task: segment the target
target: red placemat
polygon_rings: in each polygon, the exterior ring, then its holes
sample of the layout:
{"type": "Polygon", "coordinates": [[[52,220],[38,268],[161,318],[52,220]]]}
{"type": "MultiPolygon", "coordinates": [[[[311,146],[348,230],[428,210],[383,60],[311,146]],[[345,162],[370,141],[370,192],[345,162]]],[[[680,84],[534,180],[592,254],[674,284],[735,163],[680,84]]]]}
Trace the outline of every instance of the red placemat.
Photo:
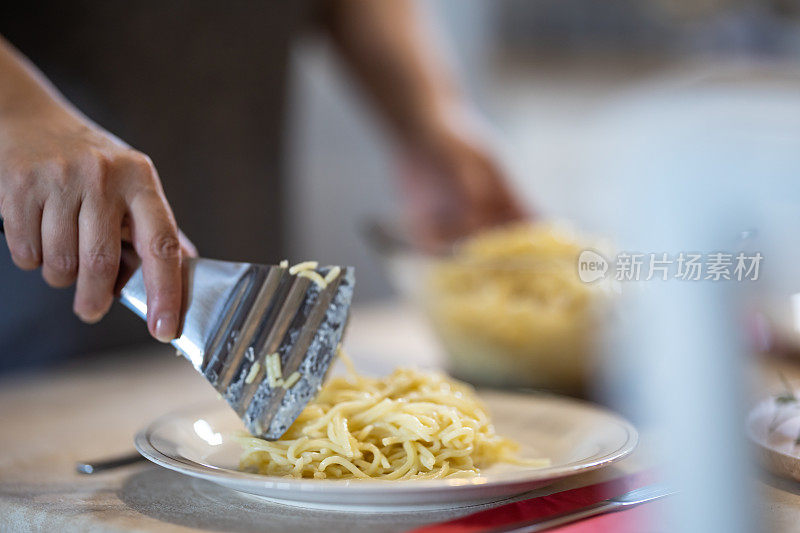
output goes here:
{"type": "MultiPolygon", "coordinates": [[[[520,501],[475,513],[452,521],[434,524],[417,529],[412,533],[473,533],[533,519],[544,519],[563,513],[573,511],[646,485],[653,482],[655,477],[653,472],[647,471],[620,477],[605,482],[520,501]]],[[[654,523],[655,519],[654,507],[659,503],[653,503],[632,508],[628,510],[608,513],[556,528],[551,531],[561,533],[586,533],[593,532],[635,533],[658,530],[654,523]]]]}

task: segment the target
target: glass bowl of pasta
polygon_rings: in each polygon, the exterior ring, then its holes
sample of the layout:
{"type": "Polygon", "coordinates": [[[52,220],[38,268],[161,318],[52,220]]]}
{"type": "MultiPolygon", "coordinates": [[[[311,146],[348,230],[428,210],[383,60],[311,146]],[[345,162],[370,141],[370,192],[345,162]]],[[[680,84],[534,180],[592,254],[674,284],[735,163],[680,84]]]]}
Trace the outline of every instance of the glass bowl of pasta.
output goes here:
{"type": "Polygon", "coordinates": [[[565,393],[583,395],[597,365],[598,341],[605,327],[618,288],[611,279],[599,279],[587,284],[578,277],[578,258],[583,250],[607,250],[607,244],[586,237],[565,225],[524,222],[485,231],[454,244],[443,253],[426,253],[409,246],[379,247],[390,277],[401,294],[410,297],[424,313],[448,357],[448,369],[455,377],[474,384],[505,388],[530,387],[565,393]]]}

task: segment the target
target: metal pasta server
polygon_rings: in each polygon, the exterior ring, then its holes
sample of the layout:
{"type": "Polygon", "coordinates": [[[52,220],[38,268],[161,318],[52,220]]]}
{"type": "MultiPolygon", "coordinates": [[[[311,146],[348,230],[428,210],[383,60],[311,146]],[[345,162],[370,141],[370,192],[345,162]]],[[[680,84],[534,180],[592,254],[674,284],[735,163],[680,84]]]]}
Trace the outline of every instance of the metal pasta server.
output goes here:
{"type": "MultiPolygon", "coordinates": [[[[324,278],[333,269],[340,268],[340,273],[324,287],[306,277],[290,274],[287,267],[201,259],[188,259],[184,266],[184,316],[181,336],[171,342],[211,384],[237,413],[252,434],[269,439],[280,438],[318,391],[333,360],[347,323],[354,289],[353,267],[325,267],[314,270],[324,278]],[[301,377],[290,387],[269,382],[265,357],[274,353],[279,354],[284,380],[297,371],[301,377]]],[[[140,267],[121,289],[120,301],[142,318],[146,318],[147,308],[144,284],[140,267]]]]}
{"type": "MultiPolygon", "coordinates": [[[[212,385],[238,414],[251,434],[274,440],[283,435],[307,404],[318,392],[333,360],[348,320],[355,282],[353,267],[327,267],[314,269],[323,278],[336,268],[340,272],[323,287],[306,277],[289,274],[288,267],[229,262],[199,258],[184,261],[184,298],[181,336],[171,342],[212,385]],[[284,379],[297,372],[300,378],[291,386],[271,385],[267,375],[266,355],[279,354],[284,379]]],[[[140,267],[121,289],[120,302],[144,319],[147,313],[146,292],[140,267]]],[[[0,235],[5,231],[0,217],[0,235]]]]}

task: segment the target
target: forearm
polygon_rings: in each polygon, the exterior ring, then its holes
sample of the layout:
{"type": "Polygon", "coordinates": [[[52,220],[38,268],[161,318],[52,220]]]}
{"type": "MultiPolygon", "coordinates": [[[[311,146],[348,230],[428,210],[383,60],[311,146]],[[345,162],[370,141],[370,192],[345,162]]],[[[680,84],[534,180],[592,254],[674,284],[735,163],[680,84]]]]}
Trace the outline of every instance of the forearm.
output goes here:
{"type": "Polygon", "coordinates": [[[45,112],[58,111],[74,113],[73,109],[38,69],[33,65],[9,43],[0,36],[0,127],[4,123],[19,117],[28,117],[45,112]]]}
{"type": "Polygon", "coordinates": [[[433,43],[413,0],[331,0],[327,20],[335,44],[407,148],[405,170],[401,178],[410,229],[420,244],[435,249],[479,230],[523,218],[525,213],[506,181],[501,167],[494,157],[477,121],[473,120],[466,101],[433,43]]]}
{"type": "Polygon", "coordinates": [[[421,136],[431,135],[438,122],[461,104],[462,98],[444,61],[439,56],[412,0],[334,0],[327,19],[334,42],[349,65],[377,104],[379,109],[401,136],[410,142],[421,136]]]}

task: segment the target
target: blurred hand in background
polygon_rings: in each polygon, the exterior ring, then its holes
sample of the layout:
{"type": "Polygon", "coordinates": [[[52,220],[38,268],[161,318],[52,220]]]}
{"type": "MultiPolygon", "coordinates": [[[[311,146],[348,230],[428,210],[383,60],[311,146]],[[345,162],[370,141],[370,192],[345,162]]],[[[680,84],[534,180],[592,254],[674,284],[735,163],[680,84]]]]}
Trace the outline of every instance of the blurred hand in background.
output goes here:
{"type": "Polygon", "coordinates": [[[479,128],[469,124],[464,116],[442,120],[429,136],[421,136],[406,144],[399,178],[407,224],[420,245],[426,248],[435,249],[483,229],[526,218],[526,212],[512,190],[488,140],[480,134],[479,128]]]}
{"type": "Polygon", "coordinates": [[[509,184],[469,105],[441,58],[412,1],[406,0],[334,0],[328,19],[332,36],[343,56],[374,100],[399,140],[405,159],[400,178],[405,217],[419,243],[426,247],[437,247],[481,229],[523,218],[525,212],[509,184]]]}

